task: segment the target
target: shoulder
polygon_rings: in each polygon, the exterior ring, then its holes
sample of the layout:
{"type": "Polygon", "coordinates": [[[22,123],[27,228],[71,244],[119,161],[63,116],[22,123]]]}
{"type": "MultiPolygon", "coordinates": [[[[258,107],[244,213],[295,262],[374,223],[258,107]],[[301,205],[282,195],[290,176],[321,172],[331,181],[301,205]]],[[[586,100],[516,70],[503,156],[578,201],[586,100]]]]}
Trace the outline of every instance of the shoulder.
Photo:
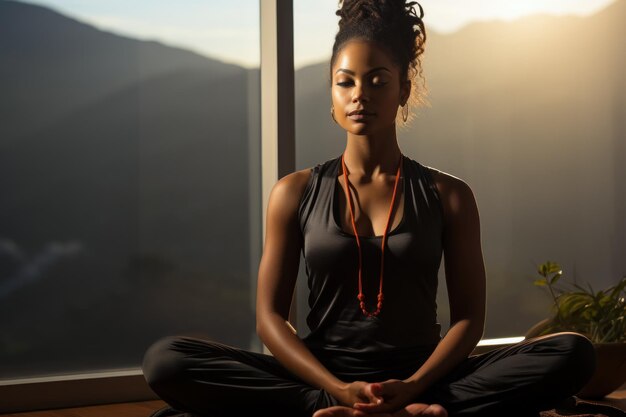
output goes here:
{"type": "Polygon", "coordinates": [[[290,196],[294,197],[301,196],[305,190],[312,173],[312,168],[307,168],[301,170],[295,171],[279,179],[273,187],[272,193],[280,194],[282,196],[290,196]]]}
{"type": "Polygon", "coordinates": [[[282,200],[286,200],[294,204],[299,204],[310,185],[316,178],[320,178],[329,175],[333,172],[340,158],[336,157],[325,161],[314,166],[299,170],[286,175],[278,180],[274,185],[271,192],[270,197],[274,196],[282,200]]]}
{"type": "Polygon", "coordinates": [[[467,182],[460,178],[432,167],[424,166],[429,173],[438,192],[444,211],[444,213],[447,217],[464,213],[467,214],[476,211],[476,201],[473,191],[467,182]]]}
{"type": "Polygon", "coordinates": [[[286,175],[278,180],[274,185],[270,194],[270,205],[283,207],[284,210],[292,211],[297,208],[304,193],[312,173],[312,168],[305,168],[307,169],[298,170],[286,175]]]}

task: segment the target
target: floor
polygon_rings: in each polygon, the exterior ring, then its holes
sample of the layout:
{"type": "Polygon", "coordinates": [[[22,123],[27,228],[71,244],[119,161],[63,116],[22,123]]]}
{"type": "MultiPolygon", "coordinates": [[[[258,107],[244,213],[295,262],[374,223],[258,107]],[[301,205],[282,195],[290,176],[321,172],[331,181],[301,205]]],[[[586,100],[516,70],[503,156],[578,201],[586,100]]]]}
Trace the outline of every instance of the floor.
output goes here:
{"type": "MultiPolygon", "coordinates": [[[[154,411],[166,405],[161,401],[147,401],[142,402],[93,406],[86,407],[51,410],[27,412],[12,414],[1,414],[0,417],[113,417],[147,417],[154,411]]],[[[616,406],[626,411],[626,388],[613,393],[602,402],[616,406]]]]}
{"type": "Polygon", "coordinates": [[[607,404],[611,405],[620,409],[626,411],[626,389],[623,385],[620,390],[614,392],[608,396],[603,399],[603,401],[599,401],[600,403],[607,404]]]}
{"type": "Polygon", "coordinates": [[[161,401],[144,401],[146,402],[125,403],[63,409],[39,411],[25,412],[13,414],[2,414],[1,417],[147,417],[154,411],[165,406],[165,403],[161,401]]]}

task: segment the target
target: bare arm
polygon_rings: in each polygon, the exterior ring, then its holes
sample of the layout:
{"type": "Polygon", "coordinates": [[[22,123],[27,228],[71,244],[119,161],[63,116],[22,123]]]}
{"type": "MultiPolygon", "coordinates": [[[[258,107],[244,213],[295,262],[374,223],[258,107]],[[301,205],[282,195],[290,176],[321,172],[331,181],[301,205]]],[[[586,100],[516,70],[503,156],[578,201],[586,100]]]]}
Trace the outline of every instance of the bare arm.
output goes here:
{"type": "Polygon", "coordinates": [[[312,386],[324,389],[337,399],[340,394],[340,389],[346,385],[323,366],[294,332],[288,321],[288,316],[293,293],[296,282],[303,238],[298,222],[297,210],[309,173],[305,170],[287,175],[276,183],[271,192],[267,211],[265,244],[259,268],[256,306],[257,332],[260,338],[276,358],[293,373],[312,386]]]}

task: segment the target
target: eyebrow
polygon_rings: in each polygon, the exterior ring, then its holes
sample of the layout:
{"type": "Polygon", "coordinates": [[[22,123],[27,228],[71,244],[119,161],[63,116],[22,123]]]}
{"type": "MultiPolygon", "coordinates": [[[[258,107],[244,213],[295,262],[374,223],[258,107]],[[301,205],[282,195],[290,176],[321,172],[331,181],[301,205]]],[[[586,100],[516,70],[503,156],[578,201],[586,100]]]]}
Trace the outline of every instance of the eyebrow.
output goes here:
{"type": "MultiPolygon", "coordinates": [[[[385,70],[389,72],[391,72],[390,70],[385,67],[376,67],[366,73],[365,75],[367,75],[373,72],[380,70],[385,70]]],[[[342,68],[341,68],[337,70],[335,74],[336,74],[339,72],[343,72],[347,73],[351,75],[355,75],[355,72],[348,69],[342,68]]]]}

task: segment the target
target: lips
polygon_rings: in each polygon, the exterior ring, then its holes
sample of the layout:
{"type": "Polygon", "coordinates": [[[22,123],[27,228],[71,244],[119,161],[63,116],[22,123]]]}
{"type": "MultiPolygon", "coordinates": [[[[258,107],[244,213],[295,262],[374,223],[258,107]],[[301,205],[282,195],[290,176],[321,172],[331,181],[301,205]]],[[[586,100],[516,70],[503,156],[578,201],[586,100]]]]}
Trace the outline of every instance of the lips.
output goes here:
{"type": "Polygon", "coordinates": [[[372,115],[375,113],[362,109],[357,109],[359,110],[354,110],[348,113],[348,116],[357,115],[372,115]]]}

